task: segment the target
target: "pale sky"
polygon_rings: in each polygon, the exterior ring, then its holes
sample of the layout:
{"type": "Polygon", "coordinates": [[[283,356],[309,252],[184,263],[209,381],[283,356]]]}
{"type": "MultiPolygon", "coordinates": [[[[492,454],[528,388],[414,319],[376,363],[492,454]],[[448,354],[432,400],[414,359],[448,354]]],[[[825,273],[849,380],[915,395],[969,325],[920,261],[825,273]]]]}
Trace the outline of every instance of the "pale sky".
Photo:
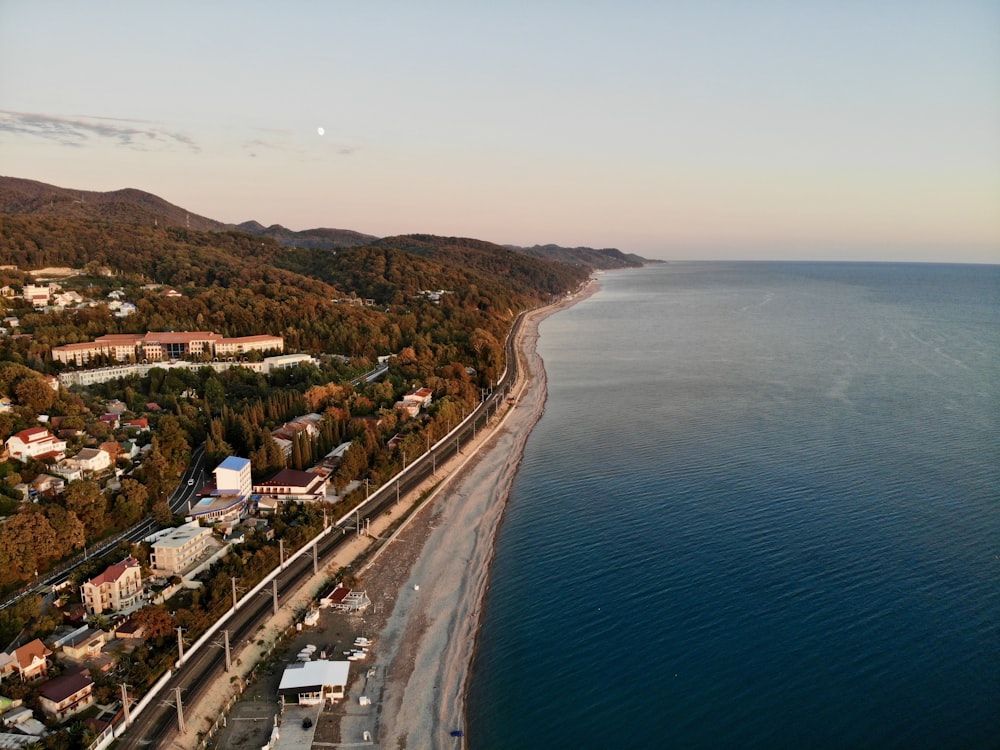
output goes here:
{"type": "Polygon", "coordinates": [[[335,226],[381,236],[415,232],[473,237],[500,243],[611,246],[655,258],[942,260],[1000,263],[1000,0],[752,0],[420,1],[336,0],[303,2],[0,0],[0,173],[85,190],[143,189],[200,215],[235,224],[250,219],[297,229],[335,226]]]}

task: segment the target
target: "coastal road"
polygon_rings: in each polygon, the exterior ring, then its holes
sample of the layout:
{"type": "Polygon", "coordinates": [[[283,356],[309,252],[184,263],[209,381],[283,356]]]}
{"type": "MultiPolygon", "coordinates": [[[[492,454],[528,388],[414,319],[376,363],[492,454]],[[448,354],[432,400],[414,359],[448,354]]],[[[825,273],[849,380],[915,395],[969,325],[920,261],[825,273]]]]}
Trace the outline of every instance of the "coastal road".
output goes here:
{"type": "MultiPolygon", "coordinates": [[[[125,540],[135,543],[162,527],[151,518],[147,518],[125,531],[111,538],[100,541],[97,546],[85,548],[83,554],[72,559],[60,567],[46,572],[45,577],[37,580],[30,586],[0,603],[0,609],[6,608],[25,596],[36,593],[47,594],[52,586],[58,586],[68,581],[77,567],[96,556],[103,555],[125,540]]],[[[197,491],[207,480],[208,474],[206,470],[205,445],[203,444],[194,449],[190,463],[182,475],[178,486],[167,501],[173,514],[186,514],[189,510],[188,503],[194,498],[197,491]]],[[[387,363],[382,363],[354,381],[355,385],[376,380],[385,375],[389,369],[387,363]]]]}
{"type": "MultiPolygon", "coordinates": [[[[8,607],[24,596],[36,593],[47,594],[51,587],[62,585],[70,579],[77,567],[96,556],[100,556],[113,549],[123,541],[138,542],[161,527],[153,518],[147,518],[135,525],[111,538],[100,541],[97,546],[85,548],[83,553],[57,569],[49,571],[33,585],[0,604],[0,610],[8,607]]],[[[191,461],[182,475],[178,486],[167,502],[174,514],[187,513],[187,505],[206,478],[205,446],[202,444],[194,449],[191,461]]]]}

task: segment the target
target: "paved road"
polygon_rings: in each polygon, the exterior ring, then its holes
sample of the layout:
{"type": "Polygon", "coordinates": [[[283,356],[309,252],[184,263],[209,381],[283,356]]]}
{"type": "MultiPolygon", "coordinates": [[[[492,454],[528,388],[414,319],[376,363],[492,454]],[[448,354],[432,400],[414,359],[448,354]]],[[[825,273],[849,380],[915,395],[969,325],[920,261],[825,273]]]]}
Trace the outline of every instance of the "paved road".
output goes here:
{"type": "MultiPolygon", "coordinates": [[[[102,555],[115,547],[124,540],[137,542],[162,527],[151,518],[147,518],[129,529],[109,539],[103,540],[94,548],[85,548],[84,552],[55,569],[49,571],[32,585],[11,597],[0,604],[0,610],[8,607],[24,596],[36,593],[49,593],[50,587],[60,585],[69,579],[77,567],[93,557],[102,555]]],[[[171,509],[175,514],[183,514],[189,511],[189,503],[194,497],[198,489],[207,481],[209,474],[206,470],[205,455],[205,445],[203,444],[193,450],[191,462],[184,472],[177,487],[168,502],[171,509]]],[[[385,375],[389,368],[387,362],[378,365],[369,372],[353,381],[355,385],[376,380],[385,375]]]]}
{"type": "MultiPolygon", "coordinates": [[[[101,541],[97,546],[85,548],[84,553],[72,559],[57,569],[49,571],[32,586],[0,604],[0,609],[6,608],[24,596],[35,593],[47,593],[52,586],[58,586],[66,582],[78,567],[91,558],[105,554],[125,540],[137,542],[162,527],[151,518],[147,518],[125,531],[111,538],[101,541]]],[[[187,513],[187,505],[207,477],[205,461],[205,448],[204,444],[193,450],[191,462],[185,470],[178,486],[167,502],[174,513],[187,513]]]]}

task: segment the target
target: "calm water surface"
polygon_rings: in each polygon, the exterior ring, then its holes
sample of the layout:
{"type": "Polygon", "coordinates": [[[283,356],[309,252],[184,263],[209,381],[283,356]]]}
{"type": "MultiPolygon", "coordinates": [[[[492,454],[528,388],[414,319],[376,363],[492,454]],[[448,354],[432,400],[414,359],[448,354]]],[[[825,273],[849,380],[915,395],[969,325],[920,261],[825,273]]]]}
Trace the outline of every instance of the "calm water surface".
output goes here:
{"type": "Polygon", "coordinates": [[[540,348],[550,380],[546,413],[531,437],[500,534],[469,698],[467,741],[474,750],[538,748],[983,748],[1000,746],[1000,406],[1000,267],[876,264],[688,263],[605,274],[598,294],[542,323],[540,348]]]}

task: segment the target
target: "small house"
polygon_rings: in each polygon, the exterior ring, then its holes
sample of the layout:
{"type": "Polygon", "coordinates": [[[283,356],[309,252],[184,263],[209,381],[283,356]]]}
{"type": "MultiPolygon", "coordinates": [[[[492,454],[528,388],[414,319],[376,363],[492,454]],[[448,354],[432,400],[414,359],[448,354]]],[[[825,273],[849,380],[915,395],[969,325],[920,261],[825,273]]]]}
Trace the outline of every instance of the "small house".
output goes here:
{"type": "Polygon", "coordinates": [[[314,705],[343,698],[348,680],[350,663],[346,661],[331,661],[319,659],[306,662],[297,662],[289,665],[284,671],[278,689],[278,694],[283,703],[288,699],[301,705],[314,705]]]}
{"type": "Polygon", "coordinates": [[[94,681],[87,670],[82,670],[69,673],[49,681],[40,686],[38,693],[39,697],[39,702],[44,713],[54,720],[62,721],[74,714],[81,712],[93,704],[95,699],[93,693],[94,681]]]}
{"type": "Polygon", "coordinates": [[[47,675],[49,666],[48,657],[52,656],[52,651],[38,638],[16,649],[12,654],[17,666],[17,670],[23,681],[29,681],[39,679],[47,675]]]}

